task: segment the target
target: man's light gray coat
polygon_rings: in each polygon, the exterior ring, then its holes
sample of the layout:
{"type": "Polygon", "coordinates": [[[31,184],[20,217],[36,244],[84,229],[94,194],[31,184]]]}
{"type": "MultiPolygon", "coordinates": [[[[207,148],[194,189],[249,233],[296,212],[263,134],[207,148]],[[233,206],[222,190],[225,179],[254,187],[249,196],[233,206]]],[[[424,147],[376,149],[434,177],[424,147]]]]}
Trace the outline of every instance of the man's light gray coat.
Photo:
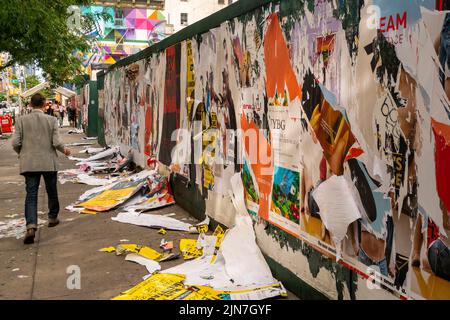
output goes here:
{"type": "Polygon", "coordinates": [[[57,150],[64,153],[64,146],[61,142],[59,136],[59,128],[57,118],[45,114],[42,110],[34,109],[30,114],[19,117],[16,122],[12,145],[15,151],[19,154],[20,164],[20,173],[31,172],[39,172],[58,171],[57,150]]]}

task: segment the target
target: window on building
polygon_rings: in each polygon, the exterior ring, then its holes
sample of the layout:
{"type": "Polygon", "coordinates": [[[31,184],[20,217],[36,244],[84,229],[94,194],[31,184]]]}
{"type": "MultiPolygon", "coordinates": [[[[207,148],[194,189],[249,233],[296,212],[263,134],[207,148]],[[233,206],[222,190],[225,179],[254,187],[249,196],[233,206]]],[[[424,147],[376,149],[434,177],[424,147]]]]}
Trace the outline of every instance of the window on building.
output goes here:
{"type": "Polygon", "coordinates": [[[222,5],[225,4],[225,0],[218,0],[218,4],[222,5]]]}
{"type": "Polygon", "coordinates": [[[186,13],[181,13],[180,18],[181,25],[184,26],[188,25],[188,14],[186,13]]]}

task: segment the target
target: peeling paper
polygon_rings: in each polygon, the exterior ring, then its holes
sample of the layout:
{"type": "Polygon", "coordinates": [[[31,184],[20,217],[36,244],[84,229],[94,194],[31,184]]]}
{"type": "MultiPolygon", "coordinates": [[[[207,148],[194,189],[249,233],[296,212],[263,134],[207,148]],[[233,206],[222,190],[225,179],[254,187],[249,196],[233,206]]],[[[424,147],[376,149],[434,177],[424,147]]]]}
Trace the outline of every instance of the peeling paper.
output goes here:
{"type": "Polygon", "coordinates": [[[360,218],[361,218],[361,214],[345,179],[344,176],[333,176],[321,183],[313,192],[313,197],[319,207],[320,211],[319,213],[325,226],[330,232],[338,253],[336,257],[338,261],[340,257],[340,243],[345,238],[347,231],[349,225],[360,218]]]}
{"type": "Polygon", "coordinates": [[[220,251],[224,258],[225,262],[225,269],[227,274],[233,279],[234,283],[244,286],[257,285],[259,286],[272,284],[277,281],[273,277],[269,268],[258,246],[257,246],[251,218],[249,216],[237,215],[235,226],[227,231],[220,247],[220,251]]]}

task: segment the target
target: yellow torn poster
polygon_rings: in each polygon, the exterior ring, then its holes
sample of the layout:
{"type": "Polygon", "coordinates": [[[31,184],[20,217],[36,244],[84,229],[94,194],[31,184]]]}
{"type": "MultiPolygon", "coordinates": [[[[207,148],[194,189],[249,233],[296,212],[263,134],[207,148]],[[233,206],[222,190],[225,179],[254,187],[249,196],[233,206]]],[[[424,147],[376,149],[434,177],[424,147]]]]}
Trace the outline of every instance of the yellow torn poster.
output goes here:
{"type": "Polygon", "coordinates": [[[198,290],[202,296],[211,297],[212,299],[216,298],[222,300],[262,300],[279,296],[287,297],[287,292],[281,283],[277,283],[273,284],[259,287],[248,288],[244,288],[240,290],[233,290],[229,291],[217,290],[207,286],[191,286],[189,290],[198,290]]]}
{"type": "Polygon", "coordinates": [[[207,286],[185,286],[183,282],[187,278],[183,274],[173,274],[155,273],[145,280],[132,288],[113,298],[113,300],[260,300],[278,296],[287,296],[287,293],[281,283],[258,287],[248,288],[244,288],[241,290],[234,290],[230,291],[216,290],[207,286]]]}
{"type": "Polygon", "coordinates": [[[215,246],[213,256],[212,254],[211,262],[209,263],[214,264],[217,257],[218,251],[219,253],[220,246],[224,237],[224,233],[225,235],[223,228],[219,225],[218,225],[215,230],[213,234],[216,238],[215,246]]]}
{"type": "Polygon", "coordinates": [[[199,257],[203,254],[203,250],[198,248],[197,247],[197,240],[193,239],[182,239],[181,238],[179,247],[182,254],[184,260],[188,260],[193,259],[199,257]]]}
{"type": "Polygon", "coordinates": [[[93,198],[85,202],[79,204],[79,206],[83,207],[87,209],[98,211],[106,211],[114,207],[119,204],[123,200],[129,197],[136,188],[125,188],[127,189],[113,190],[107,190],[93,198]]]}
{"type": "Polygon", "coordinates": [[[185,275],[175,274],[166,274],[156,273],[134,287],[126,291],[112,300],[220,300],[219,296],[213,292],[204,288],[196,287],[188,287],[184,286],[183,282],[185,279],[185,275]]]}
{"type": "Polygon", "coordinates": [[[101,212],[107,211],[112,209],[123,203],[138,191],[145,185],[146,181],[141,179],[136,181],[128,181],[120,182],[116,184],[110,189],[105,190],[99,194],[93,197],[88,200],[77,205],[79,207],[83,207],[86,209],[101,212]]]}
{"type": "Polygon", "coordinates": [[[183,283],[185,276],[177,274],[164,274],[156,273],[137,285],[112,299],[115,300],[173,300],[186,292],[183,283]]]}

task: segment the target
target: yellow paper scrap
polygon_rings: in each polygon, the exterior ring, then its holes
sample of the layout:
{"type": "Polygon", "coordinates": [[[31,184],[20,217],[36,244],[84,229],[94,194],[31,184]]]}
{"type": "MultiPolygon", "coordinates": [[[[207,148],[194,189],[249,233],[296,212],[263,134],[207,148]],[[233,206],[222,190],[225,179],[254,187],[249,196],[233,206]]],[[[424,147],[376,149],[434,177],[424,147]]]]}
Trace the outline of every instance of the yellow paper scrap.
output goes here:
{"type": "Polygon", "coordinates": [[[166,274],[156,273],[137,285],[112,299],[115,300],[173,300],[187,293],[187,291],[183,283],[185,276],[178,274],[166,274]]]}
{"type": "Polygon", "coordinates": [[[113,252],[116,250],[115,247],[109,246],[111,247],[107,247],[99,249],[99,251],[104,252],[110,252],[108,253],[113,252]]]}
{"type": "Polygon", "coordinates": [[[149,247],[133,244],[121,244],[116,247],[116,251],[117,255],[120,255],[126,252],[131,252],[136,253],[146,258],[157,261],[157,260],[161,258],[162,254],[155,250],[149,247]]]}
{"type": "Polygon", "coordinates": [[[162,228],[157,232],[160,234],[164,235],[168,232],[163,228],[162,228]]]}
{"type": "Polygon", "coordinates": [[[220,247],[222,241],[224,236],[224,232],[223,228],[219,225],[218,225],[215,230],[213,234],[213,236],[216,236],[216,240],[215,245],[214,252],[210,263],[213,264],[215,263],[220,247]]]}
{"type": "Polygon", "coordinates": [[[247,295],[248,299],[259,295],[260,298],[266,298],[270,297],[266,295],[265,296],[264,291],[270,291],[270,289],[278,289],[278,294],[283,297],[287,297],[287,293],[285,289],[278,283],[252,288],[248,288],[240,290],[234,290],[228,291],[216,290],[210,287],[206,286],[193,286],[189,288],[200,293],[204,296],[206,296],[212,299],[216,298],[220,300],[230,300],[232,296],[239,296],[241,297],[247,295]]]}
{"type": "Polygon", "coordinates": [[[82,214],[96,214],[98,213],[97,211],[86,209],[84,209],[79,212],[82,214]]]}
{"type": "Polygon", "coordinates": [[[203,254],[203,249],[198,249],[197,246],[197,240],[193,239],[182,239],[181,238],[179,247],[182,254],[184,260],[188,260],[193,259],[199,257],[203,254]]]}
{"type": "Polygon", "coordinates": [[[218,292],[206,287],[200,287],[192,286],[186,287],[183,283],[185,276],[180,274],[167,274],[155,273],[147,279],[113,299],[114,300],[220,300],[221,298],[218,294],[218,292]]]}

